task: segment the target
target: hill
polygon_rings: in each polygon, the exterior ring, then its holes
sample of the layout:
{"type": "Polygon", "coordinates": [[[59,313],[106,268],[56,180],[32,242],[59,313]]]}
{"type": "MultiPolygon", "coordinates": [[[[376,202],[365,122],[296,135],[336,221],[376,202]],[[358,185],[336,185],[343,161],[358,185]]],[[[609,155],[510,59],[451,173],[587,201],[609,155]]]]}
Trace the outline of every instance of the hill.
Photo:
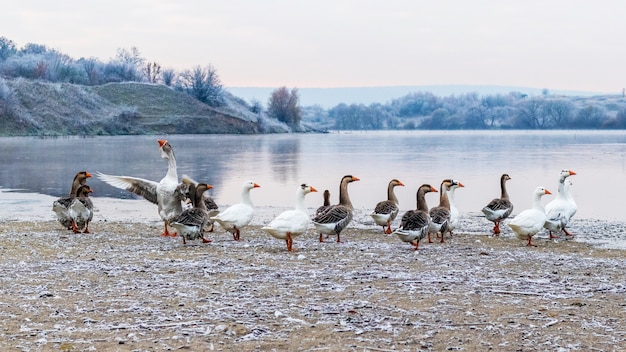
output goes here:
{"type": "Polygon", "coordinates": [[[190,96],[161,85],[141,83],[114,83],[98,86],[87,86],[64,83],[52,83],[23,79],[3,80],[6,84],[4,104],[0,104],[0,135],[9,136],[38,135],[50,136],[59,135],[108,135],[131,134],[249,134],[275,132],[290,132],[288,127],[248,111],[244,102],[227,92],[225,107],[214,108],[202,103],[190,96]]]}

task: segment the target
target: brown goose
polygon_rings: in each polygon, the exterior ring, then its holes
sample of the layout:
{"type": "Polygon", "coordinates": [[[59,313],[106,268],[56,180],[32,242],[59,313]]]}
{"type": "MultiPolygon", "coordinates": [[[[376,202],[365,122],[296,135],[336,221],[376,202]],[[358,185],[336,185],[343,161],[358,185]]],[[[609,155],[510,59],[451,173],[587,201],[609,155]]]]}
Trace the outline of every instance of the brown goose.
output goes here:
{"type": "Polygon", "coordinates": [[[57,217],[57,220],[61,223],[64,228],[68,229],[72,229],[72,220],[68,213],[68,210],[73,200],[76,196],[79,187],[86,184],[86,180],[92,176],[89,172],[85,171],[81,171],[76,174],[74,178],[71,186],[70,193],[66,196],[61,197],[54,201],[52,209],[55,213],[57,217]]]}
{"type": "Polygon", "coordinates": [[[493,232],[497,237],[500,233],[500,222],[509,216],[513,210],[513,204],[509,201],[509,196],[506,189],[506,182],[511,179],[508,174],[503,174],[500,179],[501,194],[500,198],[496,198],[489,202],[482,210],[488,220],[494,222],[493,232]]]}
{"type": "Polygon", "coordinates": [[[445,233],[449,231],[450,220],[451,218],[449,197],[447,193],[452,184],[452,180],[446,179],[442,181],[440,188],[440,201],[439,205],[430,209],[429,214],[431,218],[428,234],[428,239],[429,243],[432,243],[431,234],[441,234],[441,243],[445,242],[445,233]]]}
{"type": "Polygon", "coordinates": [[[395,194],[394,189],[397,186],[405,186],[402,182],[396,179],[392,179],[389,183],[387,189],[387,200],[378,202],[374,210],[370,215],[377,224],[383,227],[384,234],[391,234],[391,223],[396,217],[399,211],[399,202],[395,194]]]}
{"type": "Polygon", "coordinates": [[[93,204],[88,195],[94,191],[90,186],[85,184],[79,187],[76,193],[76,197],[73,199],[68,211],[68,213],[72,221],[71,226],[74,233],[79,233],[82,229],[84,233],[90,233],[88,226],[93,217],[93,204]]]}
{"type": "Polygon", "coordinates": [[[158,208],[158,212],[164,223],[164,230],[161,236],[171,236],[175,237],[177,233],[170,233],[167,226],[178,217],[183,212],[182,202],[186,197],[187,185],[178,182],[178,178],[176,160],[172,146],[165,140],[158,140],[161,156],[168,161],[168,169],[166,175],[158,182],[130,176],[117,176],[98,173],[98,178],[107,183],[115,187],[129,191],[143,197],[150,202],[157,204],[158,208]]]}
{"type": "Polygon", "coordinates": [[[339,204],[333,205],[325,212],[315,216],[312,221],[315,227],[320,234],[319,241],[323,242],[322,234],[337,235],[337,242],[341,242],[340,237],[341,231],[351,222],[353,215],[353,207],[348,194],[348,184],[355,181],[359,181],[359,178],[351,175],[345,175],[340,182],[339,199],[339,204]]]}
{"type": "Polygon", "coordinates": [[[408,242],[415,246],[415,250],[418,250],[419,242],[421,240],[427,235],[431,220],[427,204],[425,198],[425,194],[429,192],[438,192],[435,188],[428,184],[424,184],[417,190],[417,205],[416,210],[410,210],[405,213],[402,218],[400,227],[392,233],[396,235],[404,242],[408,242]]]}
{"type": "Polygon", "coordinates": [[[188,240],[193,241],[191,240],[201,239],[203,243],[208,243],[212,241],[207,239],[203,235],[205,226],[209,220],[208,210],[207,209],[203,197],[204,193],[209,189],[213,188],[212,186],[205,183],[191,183],[189,186],[189,193],[193,207],[183,211],[171,224],[181,236],[183,240],[183,245],[188,240]]]}
{"type": "Polygon", "coordinates": [[[329,190],[325,190],[323,193],[323,205],[317,208],[316,211],[315,215],[318,215],[324,212],[329,209],[331,205],[330,200],[330,192],[329,190]]]}

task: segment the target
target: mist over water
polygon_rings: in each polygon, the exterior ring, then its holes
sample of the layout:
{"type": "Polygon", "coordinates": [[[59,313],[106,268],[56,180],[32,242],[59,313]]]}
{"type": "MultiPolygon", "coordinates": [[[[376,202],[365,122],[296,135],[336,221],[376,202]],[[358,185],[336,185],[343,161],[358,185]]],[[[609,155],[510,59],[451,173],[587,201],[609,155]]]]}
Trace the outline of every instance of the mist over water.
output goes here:
{"type": "MultiPolygon", "coordinates": [[[[293,207],[296,187],[307,182],[320,191],[306,197],[306,206],[316,207],[322,204],[322,190],[330,189],[332,203],[338,202],[339,180],[347,173],[362,179],[349,185],[349,191],[354,207],[369,212],[377,202],[386,198],[387,183],[393,178],[399,178],[406,186],[395,188],[402,210],[414,209],[416,191],[421,184],[428,183],[437,188],[444,178],[458,178],[466,187],[456,190],[456,205],[462,213],[476,213],[493,198],[500,195],[499,180],[501,173],[508,173],[512,178],[507,185],[516,214],[531,206],[532,192],[536,186],[543,185],[553,192],[553,196],[543,197],[544,204],[556,197],[559,171],[566,168],[576,171],[571,191],[578,204],[577,218],[626,221],[623,209],[626,189],[619,183],[626,179],[626,131],[355,131],[324,134],[126,136],[81,138],[76,137],[43,139],[26,137],[0,138],[0,187],[56,196],[68,194],[73,175],[80,170],[138,177],[158,181],[166,174],[167,162],[160,158],[157,139],[166,138],[174,148],[177,160],[179,177],[185,174],[214,186],[210,193],[221,206],[239,202],[241,184],[249,178],[262,186],[252,192],[252,201],[259,206],[293,207]]],[[[94,197],[134,198],[129,192],[113,188],[95,178],[88,179],[94,190],[94,197]]],[[[428,195],[428,206],[438,204],[438,195],[428,195]]]]}

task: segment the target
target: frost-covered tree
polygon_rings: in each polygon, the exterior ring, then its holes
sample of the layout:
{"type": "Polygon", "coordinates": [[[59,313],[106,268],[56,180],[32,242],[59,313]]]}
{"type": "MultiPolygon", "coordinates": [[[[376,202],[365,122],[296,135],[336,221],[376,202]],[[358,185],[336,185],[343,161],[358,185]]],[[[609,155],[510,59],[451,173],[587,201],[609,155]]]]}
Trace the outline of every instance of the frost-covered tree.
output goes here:
{"type": "Polygon", "coordinates": [[[190,70],[186,70],[181,73],[178,80],[180,85],[180,89],[190,95],[202,102],[214,107],[220,106],[224,104],[224,99],[223,86],[215,68],[211,64],[205,67],[197,66],[190,70]]]}
{"type": "Polygon", "coordinates": [[[292,126],[295,126],[299,124],[301,120],[301,109],[299,105],[299,97],[297,88],[294,88],[290,91],[284,86],[273,91],[269,99],[268,104],[267,113],[269,117],[273,118],[292,126]]]}

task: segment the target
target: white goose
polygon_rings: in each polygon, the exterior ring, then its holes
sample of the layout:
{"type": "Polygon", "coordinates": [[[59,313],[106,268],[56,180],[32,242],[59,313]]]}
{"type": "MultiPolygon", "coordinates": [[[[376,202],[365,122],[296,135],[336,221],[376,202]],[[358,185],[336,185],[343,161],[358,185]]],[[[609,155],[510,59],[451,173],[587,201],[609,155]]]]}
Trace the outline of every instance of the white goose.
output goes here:
{"type": "Polygon", "coordinates": [[[560,233],[562,230],[568,237],[573,235],[565,229],[571,219],[577,211],[577,206],[569,190],[571,183],[567,178],[572,175],[576,175],[577,174],[573,171],[565,169],[561,171],[559,181],[557,197],[545,206],[547,219],[544,226],[549,232],[550,239],[558,238],[558,236],[554,236],[553,233],[560,233]]]}
{"type": "Polygon", "coordinates": [[[448,196],[450,207],[450,220],[448,228],[448,232],[452,235],[453,234],[453,230],[457,227],[459,219],[460,213],[455,203],[455,190],[460,187],[465,187],[460,181],[453,179],[451,184],[448,190],[448,196]]]}
{"type": "Polygon", "coordinates": [[[541,202],[541,197],[547,194],[551,194],[551,192],[544,187],[538,186],[533,193],[533,207],[525,210],[520,213],[508,222],[508,225],[513,231],[519,239],[526,240],[528,241],[528,246],[535,246],[531,241],[533,236],[541,230],[545,224],[546,218],[545,209],[541,202]]]}
{"type": "Polygon", "coordinates": [[[506,187],[506,182],[512,178],[507,174],[503,174],[500,179],[501,197],[492,200],[481,210],[489,221],[494,222],[493,234],[497,236],[500,234],[500,222],[508,217],[513,210],[513,205],[510,200],[506,187]]]}
{"type": "Polygon", "coordinates": [[[117,176],[98,173],[98,178],[112,186],[129,191],[143,197],[150,202],[157,204],[158,208],[158,212],[164,223],[164,230],[161,236],[171,236],[175,237],[177,234],[168,232],[168,225],[178,217],[183,212],[182,201],[184,201],[187,190],[187,185],[178,182],[178,178],[176,161],[173,149],[169,143],[165,140],[158,140],[161,156],[168,161],[168,169],[166,175],[158,182],[130,176],[117,176]]]}
{"type": "Polygon", "coordinates": [[[389,183],[387,189],[387,200],[382,201],[377,203],[374,210],[370,215],[376,224],[382,226],[385,234],[391,234],[391,223],[396,217],[399,211],[399,202],[395,194],[394,189],[397,186],[405,186],[402,182],[396,179],[392,179],[389,183]]]}
{"type": "Polygon", "coordinates": [[[348,184],[355,181],[359,181],[359,178],[351,175],[345,175],[340,182],[339,199],[339,203],[331,206],[328,210],[315,216],[312,221],[315,227],[320,234],[319,241],[323,243],[323,234],[333,235],[337,235],[337,242],[341,242],[340,237],[340,233],[345,229],[352,219],[353,215],[353,207],[348,192],[348,184]]]}
{"type": "Polygon", "coordinates": [[[416,210],[410,210],[405,213],[402,218],[400,227],[393,232],[393,234],[397,235],[401,241],[410,243],[415,246],[415,250],[418,250],[419,242],[421,240],[427,235],[431,220],[430,216],[428,212],[428,207],[425,198],[425,194],[429,192],[438,192],[435,188],[427,184],[423,184],[417,191],[417,205],[416,210]]]}
{"type": "Polygon", "coordinates": [[[296,191],[296,196],[295,209],[284,211],[274,219],[267,225],[261,228],[266,232],[277,239],[286,240],[287,251],[293,251],[293,237],[299,236],[305,233],[311,221],[310,217],[306,212],[304,201],[306,194],[313,192],[318,192],[315,188],[306,184],[302,184],[296,191]]]}
{"type": "Polygon", "coordinates": [[[236,204],[232,205],[217,215],[209,218],[211,219],[209,220],[218,222],[224,229],[233,234],[234,240],[239,241],[240,239],[240,230],[252,221],[254,214],[254,208],[251,200],[250,193],[251,190],[260,186],[252,181],[246,181],[242,184],[241,195],[241,202],[236,204]]]}

